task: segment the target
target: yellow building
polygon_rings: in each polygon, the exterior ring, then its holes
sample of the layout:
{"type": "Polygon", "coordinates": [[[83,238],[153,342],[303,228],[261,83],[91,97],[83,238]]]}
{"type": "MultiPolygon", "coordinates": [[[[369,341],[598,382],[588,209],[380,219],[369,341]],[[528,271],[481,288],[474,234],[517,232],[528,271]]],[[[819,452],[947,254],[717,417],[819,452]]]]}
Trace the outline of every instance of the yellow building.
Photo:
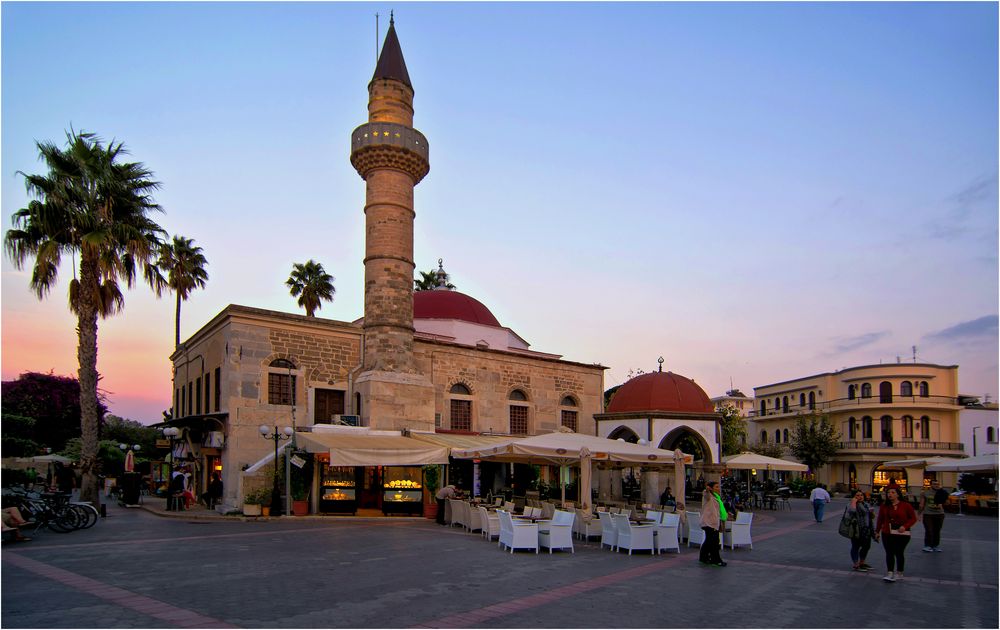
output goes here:
{"type": "Polygon", "coordinates": [[[923,486],[922,463],[909,466],[886,463],[935,457],[961,457],[963,446],[959,441],[958,367],[921,363],[898,363],[861,366],[755,387],[756,408],[751,417],[751,441],[775,443],[785,447],[787,459],[794,459],[788,452],[787,445],[798,417],[814,413],[826,414],[840,434],[839,451],[830,464],[815,472],[819,480],[833,488],[857,486],[864,490],[880,489],[892,479],[914,491],[923,486]]]}

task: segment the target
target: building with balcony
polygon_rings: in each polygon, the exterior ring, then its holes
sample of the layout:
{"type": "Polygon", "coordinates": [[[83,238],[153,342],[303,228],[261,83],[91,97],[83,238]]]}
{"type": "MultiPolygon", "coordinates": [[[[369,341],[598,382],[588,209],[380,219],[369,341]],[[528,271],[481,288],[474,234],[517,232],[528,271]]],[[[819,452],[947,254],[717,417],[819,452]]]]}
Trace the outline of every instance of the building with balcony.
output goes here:
{"type": "Polygon", "coordinates": [[[747,396],[738,389],[735,388],[727,391],[725,395],[711,398],[710,401],[714,406],[716,411],[720,411],[728,406],[737,409],[742,417],[747,418],[755,408],[754,399],[747,396]]]}
{"type": "Polygon", "coordinates": [[[958,367],[923,363],[898,363],[861,366],[755,387],[755,408],[751,416],[751,440],[755,443],[766,442],[787,445],[798,419],[804,415],[822,414],[827,416],[840,433],[840,450],[831,463],[815,473],[819,480],[833,487],[859,487],[865,490],[880,489],[892,480],[915,489],[923,485],[924,480],[914,478],[913,468],[905,469],[886,462],[935,457],[960,457],[964,455],[960,435],[958,385],[958,367]]]}

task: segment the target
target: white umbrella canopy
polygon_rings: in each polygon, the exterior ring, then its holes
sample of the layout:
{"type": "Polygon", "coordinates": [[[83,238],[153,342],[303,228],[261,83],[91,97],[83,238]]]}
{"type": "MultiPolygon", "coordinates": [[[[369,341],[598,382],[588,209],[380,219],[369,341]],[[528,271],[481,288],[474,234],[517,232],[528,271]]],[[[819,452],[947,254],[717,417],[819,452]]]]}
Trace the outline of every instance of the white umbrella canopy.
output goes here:
{"type": "Polygon", "coordinates": [[[808,470],[808,466],[798,463],[748,452],[744,452],[737,455],[726,456],[722,458],[722,462],[726,467],[734,469],[766,469],[804,472],[808,470]]]}
{"type": "Polygon", "coordinates": [[[926,470],[932,472],[986,472],[998,470],[998,454],[988,454],[974,457],[944,461],[928,466],[926,470]]]}
{"type": "MultiPolygon", "coordinates": [[[[583,434],[563,432],[555,432],[523,438],[513,437],[497,444],[466,449],[452,449],[450,456],[461,459],[480,459],[501,462],[566,465],[579,462],[581,468],[580,489],[580,500],[586,507],[590,505],[591,462],[604,461],[649,466],[674,464],[674,452],[648,446],[583,434]]],[[[686,462],[694,461],[692,455],[682,455],[686,462]]]]}

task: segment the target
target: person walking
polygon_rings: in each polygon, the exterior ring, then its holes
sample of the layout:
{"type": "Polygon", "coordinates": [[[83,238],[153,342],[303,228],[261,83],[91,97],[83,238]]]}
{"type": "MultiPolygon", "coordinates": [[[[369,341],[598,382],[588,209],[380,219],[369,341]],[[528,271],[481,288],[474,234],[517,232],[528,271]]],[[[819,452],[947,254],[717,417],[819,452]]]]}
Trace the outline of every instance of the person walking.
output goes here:
{"type": "Polygon", "coordinates": [[[901,501],[898,489],[891,486],[886,492],[886,502],[879,508],[874,537],[877,542],[881,538],[886,554],[887,575],[882,579],[887,582],[894,582],[903,579],[905,549],[910,540],[912,527],[917,521],[915,510],[908,502],[901,501]]]}
{"type": "Polygon", "coordinates": [[[831,498],[830,494],[827,492],[823,484],[818,484],[812,491],[809,498],[812,503],[814,512],[814,517],[817,523],[822,523],[826,504],[830,502],[831,498]]]}
{"type": "Polygon", "coordinates": [[[874,515],[870,507],[867,503],[863,492],[856,490],[849,504],[845,509],[845,514],[852,514],[858,525],[856,536],[851,537],[851,547],[850,554],[853,564],[853,571],[869,572],[872,567],[865,562],[870,549],[874,528],[874,515]]]}
{"type": "Polygon", "coordinates": [[[940,536],[944,518],[944,505],[948,499],[948,492],[942,488],[939,480],[935,479],[931,481],[930,489],[922,492],[919,500],[918,517],[922,517],[922,521],[925,531],[923,552],[940,552],[940,536]]]}
{"type": "Polygon", "coordinates": [[[719,493],[719,481],[709,481],[703,493],[701,517],[701,526],[705,533],[705,540],[700,547],[699,559],[700,563],[724,567],[728,564],[721,559],[720,552],[720,533],[728,516],[719,493]]]}

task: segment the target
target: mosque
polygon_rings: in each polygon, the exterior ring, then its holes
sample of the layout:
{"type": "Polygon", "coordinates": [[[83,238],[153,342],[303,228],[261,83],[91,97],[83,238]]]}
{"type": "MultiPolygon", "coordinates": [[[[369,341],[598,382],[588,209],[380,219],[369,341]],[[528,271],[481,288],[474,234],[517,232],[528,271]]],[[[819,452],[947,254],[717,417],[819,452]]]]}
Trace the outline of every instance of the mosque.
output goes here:
{"type": "MultiPolygon", "coordinates": [[[[414,188],[430,170],[428,140],[413,125],[413,89],[392,19],[369,87],[368,121],[352,131],[350,161],[366,184],[363,319],[346,322],[230,304],[173,352],[173,414],[166,424],[178,429],[169,447],[175,459],[187,460],[195,467],[197,484],[205,484],[211,472],[221,473],[225,487],[224,508],[241,504],[246,473],[254,471],[283,438],[282,426],[291,427],[296,449],[311,459],[311,513],[355,512],[360,509],[406,512],[414,507],[390,499],[419,502],[422,465],[447,462],[448,448],[467,448],[511,435],[531,435],[563,430],[654,444],[670,449],[682,444],[693,446],[705,464],[719,462],[718,416],[705,392],[691,380],[668,371],[642,375],[623,385],[604,410],[604,366],[565,360],[561,355],[538,351],[475,298],[447,287],[447,275],[439,261],[437,288],[414,292],[414,188]]],[[[452,461],[448,469],[451,480],[483,494],[516,484],[508,465],[452,461]]],[[[618,495],[620,471],[596,476],[602,495],[618,495]]]]}

